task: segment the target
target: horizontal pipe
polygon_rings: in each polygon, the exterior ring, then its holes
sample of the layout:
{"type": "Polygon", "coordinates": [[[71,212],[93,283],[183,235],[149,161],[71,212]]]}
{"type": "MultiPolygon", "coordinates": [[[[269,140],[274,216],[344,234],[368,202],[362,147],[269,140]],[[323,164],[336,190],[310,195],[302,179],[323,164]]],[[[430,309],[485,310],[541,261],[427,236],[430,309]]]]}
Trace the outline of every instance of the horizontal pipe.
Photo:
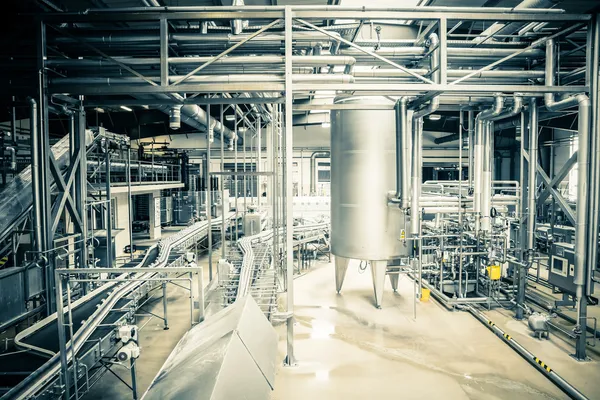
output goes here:
{"type": "MultiPolygon", "coordinates": [[[[248,74],[234,75],[194,75],[186,79],[185,83],[235,83],[246,82],[250,83],[263,82],[285,82],[285,77],[282,73],[281,75],[273,74],[248,74]]],[[[129,85],[133,84],[148,85],[146,81],[140,78],[136,77],[106,78],[92,77],[62,78],[53,78],[51,83],[58,85],[129,85]]],[[[302,83],[310,82],[331,83],[354,83],[354,77],[346,74],[296,74],[292,76],[293,82],[302,83]]],[[[172,84],[182,77],[178,75],[168,77],[172,84]]],[[[156,83],[160,83],[160,77],[146,77],[156,83]]]]}
{"type": "MultiPolygon", "coordinates": [[[[520,49],[504,48],[485,48],[473,47],[475,48],[462,47],[458,48],[448,47],[447,52],[448,58],[459,57],[482,57],[486,58],[495,57],[505,57],[514,53],[520,49]]],[[[403,47],[381,48],[375,51],[376,54],[386,57],[425,56],[428,51],[428,47],[416,47],[403,47]]],[[[544,52],[539,49],[531,49],[521,53],[516,57],[537,58],[544,58],[544,52]]],[[[340,54],[356,57],[364,57],[364,53],[352,48],[342,50],[340,54]]]]}
{"type": "MultiPolygon", "coordinates": [[[[263,55],[261,56],[234,56],[224,57],[214,61],[215,57],[210,56],[194,57],[172,57],[168,58],[168,64],[176,66],[197,66],[210,61],[214,66],[223,65],[285,65],[285,57],[274,55],[263,55]]],[[[315,66],[338,65],[355,65],[356,59],[350,56],[324,56],[293,56],[292,61],[294,66],[315,66]]],[[[51,59],[46,62],[49,67],[59,67],[63,68],[78,67],[92,67],[96,68],[103,67],[120,67],[112,61],[101,59],[51,59]]],[[[112,57],[117,61],[126,65],[149,66],[160,65],[160,58],[112,57]]]]}

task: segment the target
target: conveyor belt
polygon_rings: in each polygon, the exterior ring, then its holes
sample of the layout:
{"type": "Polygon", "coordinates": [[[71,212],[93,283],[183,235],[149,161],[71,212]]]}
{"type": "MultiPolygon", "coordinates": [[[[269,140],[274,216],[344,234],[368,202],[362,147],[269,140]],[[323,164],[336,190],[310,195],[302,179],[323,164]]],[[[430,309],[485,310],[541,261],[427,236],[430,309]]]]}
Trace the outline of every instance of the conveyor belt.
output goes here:
{"type": "MultiPolygon", "coordinates": [[[[49,356],[58,350],[56,313],[23,332],[17,338],[15,343],[22,348],[30,349],[29,352],[14,354],[29,359],[23,362],[19,369],[9,363],[1,362],[0,377],[8,377],[7,373],[11,372],[10,379],[0,380],[0,386],[7,388],[14,386],[3,398],[16,399],[29,398],[43,391],[48,391],[60,368],[59,355],[54,355],[49,359],[35,353],[45,353],[49,356]],[[35,371],[28,376],[24,374],[35,371]],[[15,370],[20,373],[14,375],[15,370]]],[[[78,359],[85,356],[89,350],[115,331],[112,325],[124,315],[126,311],[110,311],[114,309],[122,309],[132,301],[125,296],[145,284],[141,281],[127,281],[127,274],[122,274],[117,281],[108,283],[73,304],[74,342],[78,359]]],[[[130,262],[123,267],[167,267],[184,253],[175,249],[180,246],[184,246],[190,241],[196,241],[208,234],[208,224],[205,220],[186,228],[149,249],[143,259],[130,262]]],[[[213,225],[221,224],[220,217],[212,221],[213,225]]],[[[150,278],[152,273],[139,276],[150,278]]],[[[224,218],[229,219],[234,215],[230,213],[224,218]]],[[[67,356],[71,358],[71,350],[67,356]]]]}

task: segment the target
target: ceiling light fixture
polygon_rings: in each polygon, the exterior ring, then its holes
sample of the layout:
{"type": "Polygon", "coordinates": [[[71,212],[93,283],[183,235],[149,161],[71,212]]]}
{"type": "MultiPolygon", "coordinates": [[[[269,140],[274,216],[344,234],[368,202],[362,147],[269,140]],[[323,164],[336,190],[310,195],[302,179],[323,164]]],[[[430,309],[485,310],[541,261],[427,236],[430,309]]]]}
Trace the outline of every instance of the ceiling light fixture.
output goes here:
{"type": "Polygon", "coordinates": [[[120,107],[121,109],[126,111],[130,112],[134,111],[132,109],[126,106],[122,105],[120,107]]]}
{"type": "Polygon", "coordinates": [[[430,114],[428,118],[433,121],[437,121],[441,119],[441,115],[439,114],[430,114]]]}

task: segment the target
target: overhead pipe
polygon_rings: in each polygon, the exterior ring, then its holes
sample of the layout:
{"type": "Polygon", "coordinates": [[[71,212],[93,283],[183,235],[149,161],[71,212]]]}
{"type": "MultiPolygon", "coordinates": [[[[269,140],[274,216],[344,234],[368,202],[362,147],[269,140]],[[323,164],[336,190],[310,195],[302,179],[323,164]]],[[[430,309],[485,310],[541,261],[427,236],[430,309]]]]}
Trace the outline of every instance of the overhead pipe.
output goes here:
{"type": "Polygon", "coordinates": [[[400,207],[405,210],[409,209],[410,187],[410,165],[409,161],[411,158],[409,143],[409,127],[407,101],[407,97],[401,97],[397,102],[395,106],[396,122],[396,197],[400,202],[400,207]]]}
{"type": "MultiPolygon", "coordinates": [[[[238,75],[234,74],[232,75],[194,75],[186,79],[185,83],[210,83],[271,82],[284,82],[286,77],[282,74],[246,74],[238,75]]],[[[95,77],[71,77],[63,78],[62,77],[52,79],[52,84],[59,85],[106,85],[110,86],[115,85],[147,85],[148,82],[138,77],[121,77],[117,78],[95,77]]],[[[341,74],[295,74],[291,76],[294,83],[305,83],[309,82],[330,83],[353,83],[355,78],[351,75],[341,74]]],[[[177,75],[168,77],[171,83],[177,82],[182,76],[177,75]]],[[[160,82],[160,77],[146,77],[156,83],[160,82]]]]}
{"type": "MultiPolygon", "coordinates": [[[[168,65],[183,66],[187,65],[195,67],[207,62],[212,62],[211,66],[236,65],[285,65],[285,57],[277,55],[241,56],[224,57],[214,61],[215,56],[181,57],[168,57],[168,65]]],[[[338,65],[352,65],[356,64],[356,58],[349,56],[321,55],[314,55],[310,56],[292,56],[294,66],[315,66],[338,65]]],[[[91,67],[95,68],[106,67],[120,67],[110,60],[98,59],[51,59],[46,63],[51,67],[65,68],[86,67],[91,67]]],[[[160,58],[113,57],[113,59],[121,63],[132,66],[153,66],[160,65],[160,58]]]]}
{"type": "MultiPolygon", "coordinates": [[[[475,57],[480,58],[499,58],[508,56],[514,54],[519,48],[493,48],[471,47],[449,47],[447,51],[449,59],[460,57],[471,58],[475,57]]],[[[413,46],[409,47],[383,47],[374,51],[377,54],[386,57],[394,58],[397,57],[415,57],[427,55],[428,47],[418,47],[413,46]]],[[[537,49],[529,49],[519,54],[514,58],[540,58],[544,56],[543,50],[537,49]]],[[[367,56],[358,50],[351,48],[341,50],[341,54],[352,56],[358,58],[364,58],[367,56]]]]}
{"type": "MultiPolygon", "coordinates": [[[[578,320],[577,329],[583,331],[578,337],[576,349],[576,357],[581,358],[585,356],[586,334],[585,336],[587,309],[587,301],[584,297],[585,284],[593,266],[587,264],[588,221],[587,217],[588,201],[588,189],[590,169],[589,155],[590,129],[590,119],[591,103],[589,98],[584,94],[573,95],[557,101],[554,93],[546,93],[544,97],[544,105],[550,111],[558,111],[578,105],[578,180],[576,216],[575,251],[575,270],[574,283],[576,287],[576,296],[579,319],[578,320]]],[[[556,67],[554,53],[554,41],[551,39],[546,42],[546,86],[554,86],[554,79],[556,67]]],[[[598,238],[588,238],[593,241],[598,238]]]]}
{"type": "Polygon", "coordinates": [[[316,166],[316,158],[326,158],[330,157],[330,151],[316,151],[311,154],[310,159],[310,194],[315,196],[316,192],[316,173],[317,175],[316,166]]]}

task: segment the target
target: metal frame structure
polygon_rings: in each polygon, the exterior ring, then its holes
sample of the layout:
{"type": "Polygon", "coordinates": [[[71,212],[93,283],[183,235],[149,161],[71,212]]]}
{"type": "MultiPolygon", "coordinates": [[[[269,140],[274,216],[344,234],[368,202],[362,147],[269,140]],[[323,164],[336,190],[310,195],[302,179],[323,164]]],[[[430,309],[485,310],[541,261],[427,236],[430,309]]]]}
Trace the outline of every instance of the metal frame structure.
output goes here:
{"type": "MultiPolygon", "coordinates": [[[[294,95],[324,91],[367,96],[400,96],[410,98],[407,107],[415,112],[414,122],[418,124],[424,116],[436,110],[440,100],[456,97],[470,102],[471,98],[482,97],[484,104],[506,97],[527,99],[528,109],[515,112],[512,116],[519,115],[522,138],[529,131],[528,148],[522,148],[522,166],[529,165],[528,174],[522,172],[519,227],[521,235],[518,259],[512,261],[519,269],[517,311],[524,305],[527,266],[533,263],[536,197],[542,202],[549,194],[565,210],[571,210],[554,187],[568,172],[567,166],[554,177],[547,176],[537,162],[538,107],[542,104],[550,111],[579,106],[581,140],[578,155],[567,165],[579,164],[580,190],[590,193],[589,201],[580,203],[575,215],[570,215],[577,227],[578,254],[576,279],[578,312],[576,359],[586,359],[587,301],[592,285],[592,269],[597,256],[598,219],[600,163],[598,132],[598,94],[599,18],[595,15],[562,13],[558,10],[443,8],[418,8],[320,7],[316,6],[249,7],[174,7],[91,10],[85,13],[53,13],[44,15],[39,22],[38,68],[40,80],[37,101],[42,111],[36,119],[41,133],[35,145],[36,197],[34,221],[40,225],[39,254],[52,249],[53,220],[46,217],[60,215],[65,208],[81,234],[86,235],[81,216],[85,183],[77,180],[78,165],[85,159],[81,152],[81,137],[75,136],[72,166],[65,180],[53,162],[48,144],[48,109],[50,95],[67,93],[72,96],[92,96],[90,100],[83,98],[77,118],[81,121],[84,105],[142,105],[183,108],[206,104],[209,111],[199,118],[208,129],[208,166],[210,162],[210,144],[215,133],[221,137],[221,152],[224,139],[235,141],[237,170],[237,140],[245,136],[238,131],[238,120],[251,130],[261,130],[244,115],[236,119],[233,133],[220,121],[215,121],[210,112],[211,105],[236,107],[245,104],[271,108],[270,121],[263,121],[267,131],[267,157],[271,170],[256,172],[273,178],[268,185],[269,203],[273,209],[273,247],[276,261],[284,268],[287,294],[287,365],[294,365],[293,328],[293,223],[292,196],[293,110],[317,110],[352,109],[353,105],[294,104],[294,95]],[[439,65],[421,72],[406,68],[387,57],[331,33],[315,25],[310,21],[335,19],[378,20],[419,20],[429,24],[420,34],[419,42],[435,31],[440,42],[426,50],[425,57],[434,51],[439,58],[439,65]],[[447,68],[453,51],[448,38],[464,21],[490,21],[504,23],[553,23],[561,25],[547,36],[543,34],[526,47],[503,49],[495,60],[457,77],[447,68]],[[544,84],[474,83],[475,79],[514,59],[550,46],[571,34],[587,30],[587,48],[584,84],[554,85],[553,69],[544,84]],[[302,79],[294,68],[302,63],[301,58],[295,60],[294,38],[296,25],[352,47],[362,57],[371,57],[393,68],[403,81],[359,83],[343,74],[313,75],[302,79]],[[191,71],[182,76],[170,76],[169,65],[182,61],[169,55],[169,23],[175,21],[240,20],[268,21],[264,26],[215,56],[200,60],[191,71]],[[85,40],[72,35],[61,23],[144,22],[158,24],[160,57],[156,61],[140,60],[159,65],[159,77],[147,76],[137,71],[134,62],[109,55],[85,40]],[[283,56],[274,61],[284,71],[261,81],[234,79],[218,82],[198,78],[197,73],[226,60],[230,53],[275,28],[283,30],[283,56]],[[56,60],[49,60],[47,53],[47,34],[49,26],[58,35],[74,41],[112,65],[116,65],[132,75],[111,85],[101,79],[94,81],[75,78],[49,78],[48,72],[56,60]],[[49,175],[56,180],[61,193],[55,206],[50,205],[49,175]],[[538,177],[545,188],[541,195],[537,195],[538,177]],[[231,97],[232,93],[250,93],[249,97],[231,97]],[[70,195],[74,184],[77,198],[70,195]],[[554,95],[563,95],[565,99],[555,100],[554,95]],[[109,98],[126,95],[133,98],[109,98]]],[[[420,190],[413,189],[413,235],[420,255],[424,245],[419,212],[420,190]]],[[[485,230],[490,208],[474,211],[485,230]]],[[[484,115],[492,120],[501,115],[501,107],[484,115]]],[[[207,209],[210,226],[213,202],[209,194],[207,209]]],[[[419,284],[423,267],[420,256],[417,264],[419,284]]],[[[210,270],[212,269],[211,234],[209,229],[210,270]]],[[[469,117],[469,137],[473,131],[473,119],[469,117]]],[[[86,60],[69,60],[76,66],[86,60]]],[[[483,118],[476,121],[490,127],[483,118]]],[[[494,34],[483,39],[487,44],[494,34]]],[[[374,105],[374,109],[390,107],[374,105]]]]}

